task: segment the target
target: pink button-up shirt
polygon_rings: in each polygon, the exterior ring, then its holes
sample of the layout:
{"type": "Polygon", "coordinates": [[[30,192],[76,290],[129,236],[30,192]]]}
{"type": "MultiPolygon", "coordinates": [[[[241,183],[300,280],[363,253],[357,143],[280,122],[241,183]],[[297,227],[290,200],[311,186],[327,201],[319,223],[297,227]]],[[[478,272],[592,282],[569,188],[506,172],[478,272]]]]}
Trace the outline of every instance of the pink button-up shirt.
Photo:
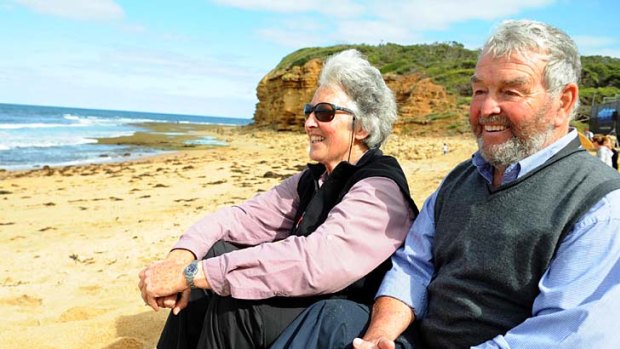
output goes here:
{"type": "Polygon", "coordinates": [[[262,299],[278,296],[304,296],[333,293],[346,287],[371,271],[388,258],[402,245],[414,217],[403,195],[394,181],[383,177],[370,177],[357,182],[337,205],[330,212],[324,223],[308,236],[290,236],[299,202],[297,187],[301,172],[287,179],[267,192],[259,194],[240,205],[224,208],[206,216],[187,230],[173,248],[190,250],[199,258],[204,257],[213,244],[219,240],[253,246],[202,261],[205,275],[214,292],[222,296],[230,296],[240,299],[262,299]]]}

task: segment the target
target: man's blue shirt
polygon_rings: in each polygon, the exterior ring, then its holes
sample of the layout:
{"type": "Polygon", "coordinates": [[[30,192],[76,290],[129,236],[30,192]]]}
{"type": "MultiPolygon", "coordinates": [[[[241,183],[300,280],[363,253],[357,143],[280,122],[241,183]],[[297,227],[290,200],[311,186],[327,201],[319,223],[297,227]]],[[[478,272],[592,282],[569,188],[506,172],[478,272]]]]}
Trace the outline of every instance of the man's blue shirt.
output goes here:
{"type": "MultiPolygon", "coordinates": [[[[620,345],[620,332],[615,324],[616,314],[620,314],[620,189],[608,194],[592,207],[574,226],[561,243],[553,260],[538,284],[540,292],[533,304],[531,317],[507,332],[473,348],[609,348],[612,344],[620,345]]],[[[386,275],[377,295],[397,298],[415,310],[416,318],[424,318],[427,306],[427,288],[435,273],[432,257],[432,247],[435,230],[434,211],[438,189],[426,200],[420,213],[411,227],[404,245],[392,258],[393,267],[386,275]]],[[[556,142],[533,155],[507,168],[501,184],[510,183],[542,164],[558,152],[577,136],[577,131],[573,130],[556,142]]],[[[493,167],[477,152],[472,156],[472,161],[478,172],[487,182],[492,183],[493,167]]]]}

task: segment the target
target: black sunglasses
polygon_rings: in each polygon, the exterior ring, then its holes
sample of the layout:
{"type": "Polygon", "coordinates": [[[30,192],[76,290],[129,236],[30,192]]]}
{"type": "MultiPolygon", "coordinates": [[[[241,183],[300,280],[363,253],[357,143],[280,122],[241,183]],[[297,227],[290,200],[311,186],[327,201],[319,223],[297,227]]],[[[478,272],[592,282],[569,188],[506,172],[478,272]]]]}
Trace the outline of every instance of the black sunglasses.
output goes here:
{"type": "Polygon", "coordinates": [[[337,111],[343,111],[350,114],[355,115],[354,111],[350,109],[326,102],[322,102],[315,105],[309,104],[304,104],[304,113],[306,118],[308,118],[310,114],[314,112],[315,118],[319,121],[324,122],[328,122],[332,121],[337,111]]]}

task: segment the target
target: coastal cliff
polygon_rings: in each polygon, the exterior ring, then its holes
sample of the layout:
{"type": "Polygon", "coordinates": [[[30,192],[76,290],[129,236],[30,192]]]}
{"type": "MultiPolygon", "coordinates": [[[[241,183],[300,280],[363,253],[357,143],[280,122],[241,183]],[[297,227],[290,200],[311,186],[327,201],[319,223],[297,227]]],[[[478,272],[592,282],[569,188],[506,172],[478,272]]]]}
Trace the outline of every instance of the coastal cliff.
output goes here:
{"type": "MultiPolygon", "coordinates": [[[[435,132],[437,127],[452,131],[452,133],[462,133],[466,131],[466,114],[463,108],[457,106],[457,96],[446,91],[444,87],[433,82],[431,78],[423,76],[416,72],[405,74],[398,74],[390,72],[383,75],[385,81],[395,94],[399,112],[399,118],[395,125],[395,133],[406,129],[410,131],[415,124],[416,134],[435,132]]],[[[269,128],[280,131],[302,131],[304,122],[303,105],[312,99],[323,63],[323,58],[312,58],[301,64],[275,68],[260,81],[257,88],[258,103],[254,115],[254,126],[269,128]]]]}
{"type": "Polygon", "coordinates": [[[269,126],[273,129],[280,131],[298,131],[303,129],[304,118],[303,111],[303,105],[310,102],[317,86],[318,79],[323,63],[322,59],[313,59],[301,66],[295,66],[285,69],[274,69],[259,82],[257,89],[257,96],[259,100],[254,115],[254,124],[258,126],[269,126]]]}
{"type": "MultiPolygon", "coordinates": [[[[364,45],[344,45],[300,49],[284,57],[280,63],[259,82],[257,89],[258,102],[254,116],[255,126],[282,131],[302,131],[304,121],[303,104],[311,101],[324,59],[335,53],[346,49],[355,48],[367,57],[369,61],[381,71],[386,82],[396,95],[399,111],[399,118],[394,127],[395,132],[405,132],[416,135],[451,135],[469,133],[467,111],[471,96],[470,78],[473,74],[479,51],[468,49],[456,42],[404,46],[390,43],[376,46],[364,45]]],[[[592,102],[599,102],[605,97],[620,94],[620,59],[600,56],[582,56],[583,69],[580,86],[580,96],[581,106],[577,112],[577,120],[583,122],[590,117],[592,102]]]]}

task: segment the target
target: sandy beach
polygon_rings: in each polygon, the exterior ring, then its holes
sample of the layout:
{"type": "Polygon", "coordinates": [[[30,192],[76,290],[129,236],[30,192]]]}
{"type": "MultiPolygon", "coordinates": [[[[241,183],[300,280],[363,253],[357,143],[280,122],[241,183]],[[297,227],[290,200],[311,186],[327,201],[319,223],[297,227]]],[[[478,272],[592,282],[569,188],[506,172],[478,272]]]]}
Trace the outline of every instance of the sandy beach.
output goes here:
{"type": "MultiPolygon", "coordinates": [[[[195,150],[185,150],[130,162],[43,169],[17,172],[0,171],[0,254],[4,257],[0,274],[0,307],[5,315],[0,324],[0,348],[154,348],[168,311],[155,312],[144,306],[137,288],[138,273],[144,266],[165,256],[182,232],[206,213],[223,206],[239,202],[269,188],[301,169],[308,162],[306,135],[244,128],[218,128],[203,131],[227,142],[229,146],[195,150]]],[[[459,162],[468,158],[475,149],[475,142],[469,135],[462,138],[415,138],[405,135],[393,135],[383,151],[398,158],[406,173],[414,201],[421,207],[425,198],[435,189],[447,172],[459,162]],[[442,151],[443,142],[451,149],[446,156],[442,151]]]]}

